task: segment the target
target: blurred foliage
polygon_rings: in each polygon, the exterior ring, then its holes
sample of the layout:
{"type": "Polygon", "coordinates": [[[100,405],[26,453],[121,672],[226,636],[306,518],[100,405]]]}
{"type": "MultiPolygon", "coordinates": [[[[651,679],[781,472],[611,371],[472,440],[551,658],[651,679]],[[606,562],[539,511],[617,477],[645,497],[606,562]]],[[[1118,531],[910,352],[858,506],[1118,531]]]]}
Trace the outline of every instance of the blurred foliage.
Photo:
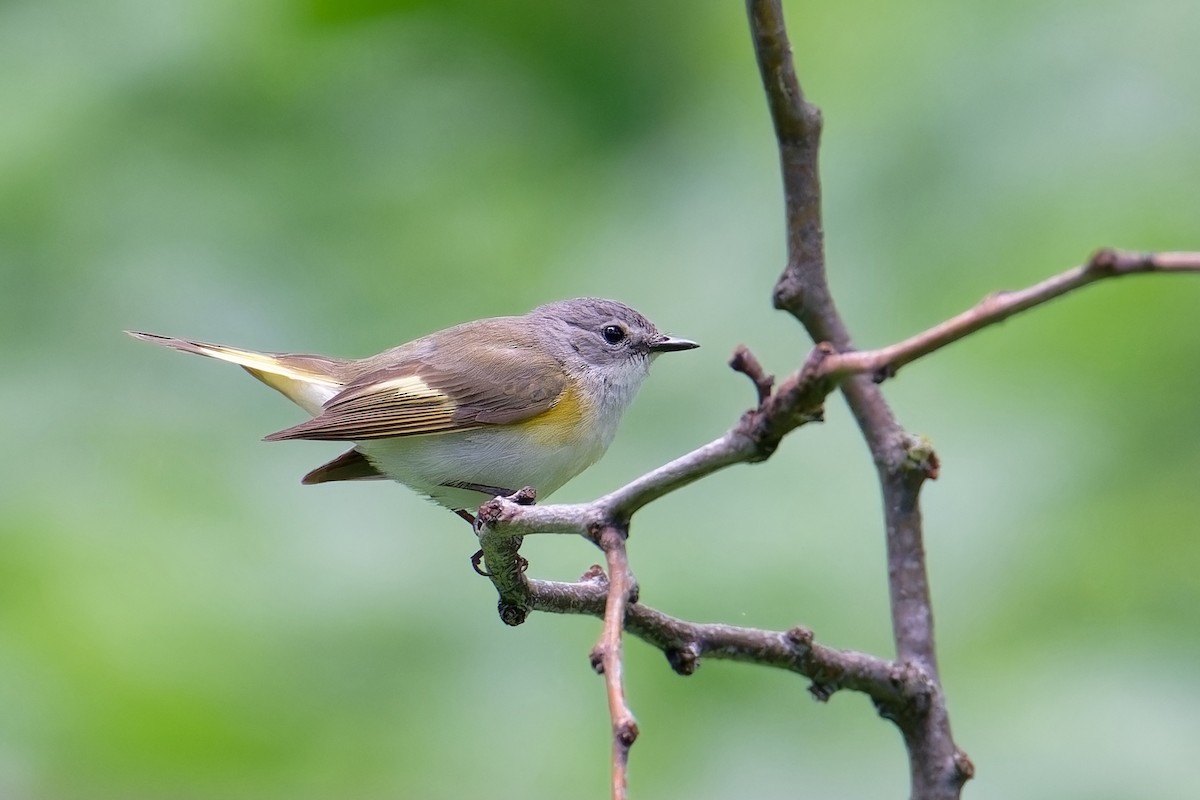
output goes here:
{"type": "MultiPolygon", "coordinates": [[[[798,365],[807,348],[796,326],[767,302],[784,253],[776,159],[740,4],[267,0],[260,2],[13,0],[0,5],[0,337],[7,370],[0,401],[0,796],[7,798],[324,798],[604,796],[608,723],[600,683],[585,664],[597,622],[540,616],[513,630],[496,621],[492,590],[466,566],[473,542],[460,522],[397,486],[298,486],[298,476],[337,450],[320,444],[261,445],[257,437],[298,420],[296,410],[229,367],[147,348],[118,334],[128,326],[261,348],[365,354],[455,322],[587,293],[621,298],[704,349],[661,361],[607,458],[558,494],[563,501],[589,498],[720,433],[752,398],[723,360],[743,340],[778,374],[798,365]]],[[[909,367],[886,389],[906,425],[936,442],[945,470],[924,496],[942,665],[957,737],[979,766],[972,798],[1190,798],[1197,784],[1200,526],[1200,282],[1187,278],[1133,278],[1087,290],[909,367]]],[[[860,343],[884,344],[956,312],[991,290],[1021,286],[1082,260],[1098,245],[1153,249],[1200,248],[1200,5],[1184,0],[887,4],[787,4],[802,81],[826,114],[824,166],[831,280],[860,343]]],[[[806,623],[828,644],[890,653],[881,533],[871,466],[840,402],[831,402],[827,424],[801,430],[768,465],[733,469],[666,499],[638,517],[631,551],[646,601],[687,618],[777,627],[806,623]]],[[[791,675],[713,663],[683,681],[649,648],[630,642],[628,680],[642,729],[631,776],[639,797],[671,797],[902,797],[908,780],[900,740],[861,697],[846,694],[819,708],[791,675]]],[[[571,579],[597,558],[582,541],[528,541],[535,574],[571,579]]]]}

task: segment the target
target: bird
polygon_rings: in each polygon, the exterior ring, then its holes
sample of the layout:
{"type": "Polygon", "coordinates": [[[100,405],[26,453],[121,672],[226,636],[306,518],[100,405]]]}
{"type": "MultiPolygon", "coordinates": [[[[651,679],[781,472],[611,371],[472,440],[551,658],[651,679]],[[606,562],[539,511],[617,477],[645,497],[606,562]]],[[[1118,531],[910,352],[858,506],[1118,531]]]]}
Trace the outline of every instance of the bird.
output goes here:
{"type": "Polygon", "coordinates": [[[543,499],[598,460],[611,444],[619,424],[658,354],[698,348],[697,342],[663,334],[645,316],[619,301],[599,298],[578,298],[544,304],[523,315],[481,319],[446,328],[362,359],[340,359],[317,355],[256,351],[132,330],[125,332],[141,341],[237,364],[307,412],[311,419],[265,436],[265,441],[312,440],[352,442],[349,450],[304,475],[302,484],[379,479],[395,480],[472,522],[479,504],[530,486],[543,499]]]}

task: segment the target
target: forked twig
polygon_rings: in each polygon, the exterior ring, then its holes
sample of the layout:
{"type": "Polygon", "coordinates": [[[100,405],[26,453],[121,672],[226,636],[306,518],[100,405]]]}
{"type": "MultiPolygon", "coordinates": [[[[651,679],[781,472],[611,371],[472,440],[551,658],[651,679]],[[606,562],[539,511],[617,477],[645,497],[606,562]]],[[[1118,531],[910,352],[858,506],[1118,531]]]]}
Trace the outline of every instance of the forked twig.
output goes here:
{"type": "MultiPolygon", "coordinates": [[[[624,792],[628,753],[638,729],[621,690],[620,626],[662,650],[677,673],[691,674],[705,655],[792,670],[811,679],[813,695],[821,700],[844,687],[869,694],[885,717],[899,721],[945,715],[936,678],[917,662],[895,662],[860,653],[817,646],[804,628],[783,632],[684,622],[628,599],[632,584],[620,584],[630,578],[624,538],[631,515],[650,502],[732,464],[767,459],[785,434],[808,422],[819,420],[823,399],[851,376],[870,375],[877,381],[894,375],[897,369],[988,326],[1101,279],[1146,272],[1200,272],[1200,252],[1141,254],[1102,249],[1085,264],[1023,290],[993,294],[967,311],[901,342],[876,350],[837,353],[826,342],[814,348],[803,367],[771,390],[772,383],[748,349],[740,346],[730,366],[752,378],[759,403],[723,436],[588,504],[531,506],[532,492],[526,489],[511,498],[496,498],[480,507],[477,528],[488,575],[498,590],[500,616],[508,625],[522,624],[531,610],[604,616],[604,634],[592,657],[606,675],[613,726],[613,788],[624,792]],[[606,554],[609,578],[594,570],[575,583],[530,580],[518,551],[522,536],[539,533],[573,533],[592,539],[606,554]]],[[[913,439],[906,446],[906,466],[922,478],[937,477],[937,457],[924,442],[913,439]]],[[[955,748],[950,763],[960,780],[966,780],[973,769],[967,756],[955,748]]]]}
{"type": "Polygon", "coordinates": [[[509,625],[522,624],[530,611],[594,615],[604,618],[602,637],[592,653],[593,666],[604,672],[613,731],[612,797],[626,797],[628,755],[638,730],[623,691],[621,650],[623,629],[662,650],[675,672],[691,675],[706,656],[789,669],[810,679],[812,695],[821,701],[842,688],[867,693],[883,716],[896,722],[908,747],[913,798],[928,800],[956,799],[975,768],[953,741],[944,697],[938,678],[919,501],[922,482],[937,477],[938,459],[928,443],[904,433],[877,387],[904,366],[1000,321],[1102,279],[1149,272],[1200,272],[1200,253],[1182,252],[1150,254],[1101,249],[1084,264],[1022,290],[992,294],[968,310],[911,337],[876,350],[856,351],[829,291],[825,271],[818,155],[822,119],[819,110],[806,100],[795,72],[779,0],[746,0],[751,34],[780,152],[787,220],[788,263],[774,290],[775,305],[794,314],[817,343],[799,370],[776,384],[746,347],[739,347],[729,365],[753,381],[757,402],[721,437],[588,504],[533,506],[530,497],[496,498],[480,507],[476,526],[486,572],[498,591],[500,617],[509,625]],[[784,436],[806,423],[821,420],[825,398],[841,388],[877,464],[884,501],[896,661],[820,646],[806,628],[784,632],[685,622],[638,603],[625,547],[631,517],[647,504],[727,466],[769,459],[784,436]],[[519,551],[522,536],[538,533],[572,533],[588,537],[605,552],[608,577],[596,566],[574,584],[528,579],[519,551]]]}

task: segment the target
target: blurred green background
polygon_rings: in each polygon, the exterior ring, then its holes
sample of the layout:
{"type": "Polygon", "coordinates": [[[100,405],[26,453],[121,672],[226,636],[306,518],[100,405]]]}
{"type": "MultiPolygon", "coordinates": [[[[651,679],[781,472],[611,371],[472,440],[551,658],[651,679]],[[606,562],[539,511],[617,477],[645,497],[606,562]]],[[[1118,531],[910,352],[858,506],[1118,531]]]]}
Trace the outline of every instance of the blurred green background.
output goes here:
{"type": "MultiPolygon", "coordinates": [[[[231,0],[8,0],[0,5],[0,454],[0,796],[11,799],[607,797],[608,720],[601,681],[586,666],[598,622],[542,615],[513,630],[496,620],[493,589],[467,567],[474,540],[460,521],[392,484],[299,486],[299,475],[338,452],[336,444],[258,442],[301,413],[232,367],[157,350],[120,335],[128,327],[261,348],[364,355],[454,322],[588,293],[619,298],[704,348],[660,361],[606,459],[555,496],[585,500],[720,434],[752,400],[749,385],[724,366],[735,343],[747,342],[777,374],[794,369],[808,349],[798,326],[768,305],[784,253],[776,158],[740,3],[231,0]]],[[[1141,277],[1094,287],[911,366],[885,388],[904,424],[936,442],[945,470],[924,494],[941,661],[957,738],[979,768],[970,798],[1194,798],[1200,782],[1200,418],[1200,279],[1141,277]]],[[[1020,287],[1083,260],[1094,248],[1200,249],[1200,4],[1187,0],[883,4],[787,4],[802,81],[826,114],[824,169],[831,282],[861,345],[883,345],[945,318],[993,290],[1020,287]]],[[[647,602],[686,618],[781,628],[803,622],[826,644],[890,654],[881,525],[870,462],[839,399],[824,424],[797,432],[768,465],[734,468],[658,503],[637,518],[630,552],[647,602]]],[[[908,772],[898,734],[848,692],[818,706],[795,676],[710,661],[691,679],[675,677],[659,653],[635,641],[627,646],[629,695],[642,727],[630,775],[638,798],[906,797],[908,772]]],[[[583,541],[549,536],[526,544],[536,576],[573,579],[598,557],[583,541]]]]}

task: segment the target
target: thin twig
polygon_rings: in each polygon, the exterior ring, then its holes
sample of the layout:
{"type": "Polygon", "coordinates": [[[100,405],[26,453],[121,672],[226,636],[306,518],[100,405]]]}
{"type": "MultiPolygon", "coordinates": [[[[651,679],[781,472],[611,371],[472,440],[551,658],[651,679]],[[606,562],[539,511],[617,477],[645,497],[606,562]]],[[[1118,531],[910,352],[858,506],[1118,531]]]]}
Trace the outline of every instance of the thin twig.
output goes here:
{"type": "Polygon", "coordinates": [[[591,654],[592,667],[604,676],[612,729],[611,782],[613,800],[625,800],[627,793],[627,774],[629,751],[638,734],[637,724],[625,698],[623,679],[622,635],[625,623],[626,609],[634,588],[625,545],[627,534],[624,529],[609,525],[599,531],[596,542],[605,554],[608,567],[608,579],[601,637],[591,654]]]}
{"type": "Polygon", "coordinates": [[[1019,291],[999,292],[990,295],[971,308],[925,331],[895,344],[877,350],[847,353],[839,355],[833,368],[851,374],[871,374],[879,381],[893,376],[901,367],[984,328],[1005,320],[1016,314],[1033,308],[1080,288],[1107,278],[1157,272],[1200,272],[1200,253],[1186,252],[1140,253],[1101,248],[1087,262],[1019,291]]]}
{"type": "Polygon", "coordinates": [[[752,382],[756,388],[758,403],[760,407],[771,395],[775,381],[774,376],[766,373],[761,364],[751,351],[744,345],[738,345],[735,349],[734,353],[729,362],[729,366],[735,371],[745,374],[752,382]]]}
{"type": "MultiPolygon", "coordinates": [[[[495,546],[506,539],[540,533],[569,533],[583,535],[609,523],[626,524],[636,511],[657,499],[728,466],[767,458],[783,436],[805,423],[819,420],[822,402],[827,395],[852,376],[894,374],[895,370],[981,329],[1101,279],[1148,272],[1200,272],[1200,253],[1138,254],[1104,249],[1083,266],[1075,267],[1027,289],[990,295],[971,309],[900,342],[875,350],[836,352],[827,344],[816,346],[801,369],[785,379],[725,435],[635,479],[620,488],[587,504],[528,505],[527,495],[493,499],[481,506],[478,525],[488,571],[494,573],[504,559],[488,555],[488,542],[495,546]]],[[[921,453],[921,442],[909,441],[904,454],[909,467],[918,464],[927,473],[932,453],[921,453]]],[[[742,346],[738,346],[738,368],[755,357],[742,346]]],[[[756,380],[756,389],[763,398],[762,385],[756,380]]]]}

